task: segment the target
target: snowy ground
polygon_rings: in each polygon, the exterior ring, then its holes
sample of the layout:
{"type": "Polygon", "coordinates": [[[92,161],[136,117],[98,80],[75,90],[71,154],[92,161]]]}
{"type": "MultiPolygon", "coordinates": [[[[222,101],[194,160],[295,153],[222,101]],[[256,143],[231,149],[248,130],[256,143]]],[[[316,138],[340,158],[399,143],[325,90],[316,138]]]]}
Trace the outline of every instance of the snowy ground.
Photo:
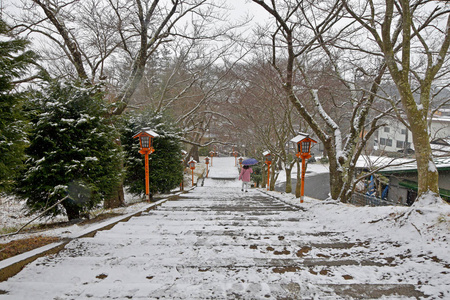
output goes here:
{"type": "MultiPolygon", "coordinates": [[[[82,225],[76,224],[43,231],[44,230],[33,230],[33,226],[41,224],[52,224],[60,222],[67,222],[67,217],[62,216],[51,218],[43,218],[35,220],[26,227],[26,229],[31,229],[31,232],[24,230],[19,234],[10,236],[7,233],[16,231],[31,220],[35,219],[36,215],[29,215],[26,210],[24,201],[19,201],[11,196],[0,196],[0,204],[2,209],[0,211],[0,230],[2,230],[5,236],[0,237],[0,243],[6,243],[10,241],[39,235],[54,236],[65,238],[82,231],[93,225],[82,225]]],[[[127,194],[125,200],[127,206],[115,209],[105,209],[99,208],[93,211],[91,217],[106,213],[127,214],[136,211],[149,204],[137,197],[127,194]]]]}
{"type": "MultiPolygon", "coordinates": [[[[76,224],[43,231],[33,229],[35,226],[48,224],[63,223],[68,221],[66,216],[60,216],[49,218],[42,218],[36,219],[37,214],[29,214],[26,208],[25,201],[20,201],[14,197],[2,194],[0,194],[0,244],[9,242],[13,240],[21,239],[39,235],[50,236],[54,236],[64,238],[72,236],[87,229],[90,225],[84,225],[76,224]],[[22,230],[20,234],[14,235],[7,234],[16,231],[31,220],[33,221],[22,230]]],[[[104,214],[112,213],[125,215],[140,210],[149,204],[143,201],[142,197],[136,196],[125,192],[125,205],[127,206],[113,209],[104,209],[100,206],[91,212],[91,218],[104,214]]],[[[201,177],[205,170],[206,165],[199,163],[194,171],[194,182],[197,182],[198,178],[201,177]]],[[[189,169],[184,175],[185,189],[192,188],[192,175],[189,169]]],[[[156,197],[161,198],[168,195],[160,195],[156,197]]],[[[180,190],[177,187],[176,191],[180,190]]]]}
{"type": "MultiPolygon", "coordinates": [[[[94,299],[98,298],[169,299],[275,299],[286,296],[303,295],[302,299],[450,299],[450,207],[444,203],[410,207],[356,207],[344,204],[307,198],[302,204],[291,195],[253,189],[248,194],[240,192],[240,182],[235,180],[216,180],[238,177],[233,158],[214,158],[214,164],[204,185],[184,195],[180,201],[167,202],[160,209],[117,225],[112,230],[99,232],[95,238],[74,240],[67,245],[66,250],[57,255],[35,261],[14,277],[0,284],[0,299],[94,299]],[[398,293],[368,297],[364,290],[384,288],[398,289],[398,293]],[[266,211],[260,203],[268,203],[274,211],[280,206],[281,212],[266,211]],[[277,205],[266,195],[270,195],[288,206],[277,205]],[[354,292],[338,293],[338,287],[344,289],[355,288],[354,292]],[[420,293],[403,292],[402,288],[420,293]]],[[[75,226],[68,231],[79,230],[75,226]]]]}
{"type": "MultiPolygon", "coordinates": [[[[322,164],[319,162],[315,162],[317,163],[309,163],[307,166],[307,172],[305,175],[306,177],[311,176],[312,176],[323,173],[329,173],[329,165],[327,164],[322,164]]],[[[285,171],[281,171],[277,179],[277,183],[285,182],[286,180],[286,175],[285,171]]],[[[297,167],[298,166],[294,165],[291,172],[291,178],[296,178],[297,174],[297,167]]]]}

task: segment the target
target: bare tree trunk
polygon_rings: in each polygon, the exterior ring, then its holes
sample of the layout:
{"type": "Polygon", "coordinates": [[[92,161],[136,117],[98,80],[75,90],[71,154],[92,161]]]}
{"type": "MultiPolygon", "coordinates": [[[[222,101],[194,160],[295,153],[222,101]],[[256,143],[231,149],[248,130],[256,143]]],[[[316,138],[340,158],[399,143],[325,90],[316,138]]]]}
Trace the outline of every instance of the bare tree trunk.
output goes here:
{"type": "Polygon", "coordinates": [[[274,191],[275,190],[275,186],[276,180],[278,176],[276,173],[277,168],[276,167],[276,163],[273,163],[271,164],[272,168],[270,176],[270,184],[269,189],[270,191],[274,191]]]}
{"type": "Polygon", "coordinates": [[[343,185],[342,171],[341,168],[340,164],[338,164],[336,160],[331,157],[334,155],[330,155],[329,165],[330,173],[330,194],[332,199],[339,199],[343,185]]]}
{"type": "Polygon", "coordinates": [[[266,188],[267,178],[267,166],[265,163],[262,168],[262,181],[261,186],[262,188],[266,188]]]}
{"type": "Polygon", "coordinates": [[[292,169],[288,168],[285,168],[286,178],[286,185],[285,192],[287,193],[291,193],[292,191],[291,175],[292,169]]]}
{"type": "Polygon", "coordinates": [[[190,150],[189,155],[189,157],[192,157],[195,161],[199,162],[200,161],[199,156],[198,146],[197,145],[193,145],[190,150]]]}
{"type": "Polygon", "coordinates": [[[103,205],[105,209],[110,209],[125,206],[124,189],[123,183],[121,183],[117,188],[115,193],[109,198],[106,201],[105,199],[104,205],[103,205]]]}
{"type": "Polygon", "coordinates": [[[439,186],[438,182],[439,178],[439,174],[434,162],[430,142],[430,137],[428,132],[426,123],[426,119],[418,120],[420,119],[415,119],[416,121],[411,124],[414,145],[415,145],[418,174],[418,197],[422,196],[429,191],[439,196],[439,186]]]}

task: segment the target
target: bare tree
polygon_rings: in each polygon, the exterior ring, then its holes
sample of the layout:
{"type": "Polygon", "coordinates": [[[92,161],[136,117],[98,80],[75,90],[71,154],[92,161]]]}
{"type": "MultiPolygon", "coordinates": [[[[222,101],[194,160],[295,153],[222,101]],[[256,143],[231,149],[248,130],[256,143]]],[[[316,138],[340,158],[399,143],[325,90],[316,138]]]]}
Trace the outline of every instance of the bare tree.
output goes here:
{"type": "Polygon", "coordinates": [[[270,190],[273,190],[278,173],[283,169],[286,173],[286,192],[290,193],[292,191],[291,182],[291,171],[294,164],[293,153],[289,153],[287,142],[299,129],[301,121],[292,104],[283,95],[279,80],[275,71],[265,60],[256,58],[235,71],[236,79],[241,82],[240,87],[236,92],[236,97],[238,102],[234,109],[235,113],[233,115],[241,120],[241,130],[246,132],[245,138],[254,137],[258,140],[262,148],[271,152],[279,163],[273,162],[272,178],[270,190]]]}
{"type": "Polygon", "coordinates": [[[184,0],[163,1],[157,0],[135,0],[131,1],[117,0],[90,1],[23,0],[22,8],[25,15],[16,19],[16,28],[33,35],[39,34],[47,45],[42,52],[50,60],[46,62],[55,75],[64,76],[94,82],[107,79],[111,85],[116,87],[115,92],[110,95],[114,104],[111,114],[118,115],[125,110],[143,77],[148,62],[164,44],[178,37],[186,38],[194,32],[203,39],[216,33],[204,32],[202,26],[212,18],[214,5],[205,0],[188,1],[184,0]],[[123,72],[116,72],[115,68],[126,66],[123,72]],[[183,24],[184,20],[191,21],[183,24]],[[56,47],[49,47],[52,43],[56,47]]]}
{"type": "Polygon", "coordinates": [[[433,193],[437,202],[439,198],[438,172],[434,163],[430,143],[430,133],[428,128],[431,118],[429,113],[431,108],[431,91],[434,84],[448,77],[448,53],[450,42],[450,8],[447,3],[438,1],[428,1],[388,0],[378,2],[369,0],[364,2],[350,1],[343,1],[346,9],[350,14],[372,38],[365,48],[376,47],[379,55],[383,57],[389,71],[400,95],[403,108],[409,121],[408,127],[412,132],[416,155],[418,171],[418,199],[425,198],[428,193],[433,193]]]}
{"type": "Polygon", "coordinates": [[[288,98],[307,123],[316,136],[321,140],[329,157],[330,165],[330,178],[331,198],[345,202],[349,201],[355,182],[354,178],[356,162],[370,137],[381,125],[377,124],[381,114],[368,119],[371,107],[375,100],[379,84],[382,80],[386,67],[382,62],[376,62],[367,74],[371,79],[371,84],[367,87],[358,87],[349,75],[359,72],[349,62],[344,60],[341,53],[337,53],[335,47],[340,38],[350,34],[346,26],[342,26],[343,5],[340,0],[323,2],[305,1],[273,1],[269,2],[254,0],[252,1],[263,7],[273,18],[276,23],[275,27],[271,32],[271,59],[273,67],[277,70],[282,81],[283,88],[288,98]],[[329,93],[335,89],[327,90],[328,82],[321,82],[320,77],[316,76],[317,70],[329,70],[339,83],[339,88],[343,90],[341,94],[329,93]],[[339,120],[346,110],[346,118],[339,120]]]}
{"type": "MultiPolygon", "coordinates": [[[[212,126],[220,124],[220,128],[231,126],[235,130],[233,122],[229,115],[230,111],[228,106],[231,92],[236,83],[230,80],[230,74],[238,62],[245,56],[245,52],[236,56],[235,43],[223,43],[219,47],[202,44],[194,45],[197,41],[192,41],[182,50],[174,53],[179,53],[170,65],[155,82],[151,88],[145,87],[146,93],[143,98],[149,99],[146,104],[151,106],[157,112],[167,111],[176,119],[175,121],[183,131],[183,142],[192,145],[191,157],[198,158],[198,147],[204,147],[213,143],[234,144],[235,141],[224,139],[223,134],[220,139],[214,138],[206,142],[204,138],[212,126]]],[[[150,82],[145,79],[145,83],[150,82]]]]}

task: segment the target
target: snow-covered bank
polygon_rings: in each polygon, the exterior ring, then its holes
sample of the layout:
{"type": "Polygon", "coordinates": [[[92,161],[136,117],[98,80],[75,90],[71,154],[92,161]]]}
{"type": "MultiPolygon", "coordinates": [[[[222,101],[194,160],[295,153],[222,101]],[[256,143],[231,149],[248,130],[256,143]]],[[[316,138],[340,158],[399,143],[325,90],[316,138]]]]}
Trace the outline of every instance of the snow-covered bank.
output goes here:
{"type": "MultiPolygon", "coordinates": [[[[55,226],[51,229],[32,230],[29,233],[28,229],[38,226],[48,224],[55,224],[67,222],[67,219],[64,215],[52,218],[41,218],[34,221],[29,225],[20,233],[15,235],[0,237],[0,243],[6,243],[14,240],[26,238],[39,235],[50,236],[65,238],[78,233],[93,225],[88,223],[83,225],[81,224],[75,224],[67,226],[55,226]]],[[[33,214],[28,214],[25,205],[25,201],[19,201],[13,197],[3,195],[0,197],[1,201],[0,220],[0,228],[4,233],[13,232],[17,230],[37,216],[33,214]]],[[[92,217],[103,214],[126,214],[141,210],[141,209],[149,204],[147,202],[143,202],[139,197],[135,197],[129,194],[125,194],[125,202],[127,206],[114,209],[99,209],[92,211],[92,217]]]]}
{"type": "MultiPolygon", "coordinates": [[[[318,174],[329,173],[329,165],[327,164],[323,164],[319,162],[315,162],[317,163],[309,163],[307,166],[307,170],[305,175],[306,177],[313,176],[318,174]]],[[[277,180],[277,184],[281,184],[286,181],[286,173],[283,169],[279,174],[277,180]]],[[[296,178],[298,172],[296,164],[294,164],[294,165],[291,172],[291,178],[296,178]]]]}
{"type": "MultiPolygon", "coordinates": [[[[400,276],[399,281],[407,282],[414,278],[432,278],[434,289],[428,287],[426,291],[432,295],[431,299],[450,299],[450,256],[448,255],[450,248],[450,205],[444,203],[425,207],[384,206],[380,207],[361,207],[330,201],[322,201],[306,197],[304,203],[299,203],[299,199],[291,195],[274,192],[265,192],[285,202],[305,209],[311,220],[311,225],[301,224],[309,228],[314,228],[319,232],[325,230],[345,232],[347,239],[357,241],[371,241],[365,245],[368,252],[379,253],[380,258],[396,258],[391,264],[396,264],[396,260],[402,260],[402,266],[398,268],[397,272],[400,276]],[[387,240],[392,247],[386,247],[387,240]],[[447,270],[442,273],[442,266],[447,270]],[[399,252],[405,255],[399,256],[399,252]]],[[[355,274],[361,278],[365,278],[366,274],[355,274]]],[[[332,256],[337,253],[327,253],[332,256]]],[[[383,268],[379,268],[381,274],[383,268]]]]}
{"type": "Polygon", "coordinates": [[[326,201],[314,199],[306,197],[304,203],[300,203],[298,198],[291,194],[264,191],[269,194],[285,202],[308,210],[318,221],[323,220],[321,225],[323,228],[332,227],[337,230],[343,230],[351,232],[362,237],[376,237],[385,238],[389,237],[399,241],[411,243],[417,241],[419,246],[425,241],[429,243],[441,241],[447,244],[450,240],[450,205],[445,204],[428,207],[382,206],[378,207],[362,207],[341,203],[334,201],[326,201]]]}

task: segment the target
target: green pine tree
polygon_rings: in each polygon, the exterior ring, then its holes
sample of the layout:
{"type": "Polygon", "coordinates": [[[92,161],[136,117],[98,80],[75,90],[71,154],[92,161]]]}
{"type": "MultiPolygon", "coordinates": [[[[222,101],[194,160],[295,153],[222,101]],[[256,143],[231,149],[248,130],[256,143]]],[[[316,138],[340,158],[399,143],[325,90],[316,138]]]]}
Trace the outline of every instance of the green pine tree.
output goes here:
{"type": "Polygon", "coordinates": [[[42,211],[67,195],[69,197],[62,202],[63,211],[58,205],[47,213],[53,215],[66,213],[70,221],[80,217],[80,213],[88,211],[111,195],[121,178],[121,150],[116,141],[118,137],[116,130],[103,116],[107,113],[103,98],[103,93],[98,86],[52,83],[47,87],[32,100],[32,116],[31,120],[33,128],[30,138],[31,143],[26,152],[30,157],[27,161],[27,169],[21,182],[19,191],[27,200],[28,207],[33,211],[42,211]]]}
{"type": "Polygon", "coordinates": [[[253,173],[251,174],[251,178],[254,183],[255,181],[256,187],[259,187],[262,180],[262,169],[260,164],[258,164],[253,166],[252,167],[253,173]]]}
{"type": "Polygon", "coordinates": [[[148,127],[160,135],[159,137],[155,138],[153,146],[156,151],[149,156],[149,180],[150,190],[152,194],[157,192],[162,193],[166,193],[179,186],[183,178],[183,167],[181,163],[181,152],[180,137],[176,125],[169,121],[168,117],[148,111],[136,116],[129,117],[125,124],[121,134],[121,139],[126,157],[125,162],[126,171],[125,178],[125,184],[129,192],[139,195],[145,195],[145,167],[144,156],[139,153],[140,148],[138,139],[133,139],[133,136],[143,128],[148,127]]]}
{"type": "Polygon", "coordinates": [[[24,98],[24,94],[17,91],[12,81],[19,78],[25,74],[29,65],[35,60],[36,56],[32,51],[26,51],[28,41],[14,37],[5,22],[0,19],[0,192],[10,190],[22,168],[24,159],[24,150],[27,144],[27,135],[26,131],[27,125],[22,110],[22,103],[24,98]]]}

